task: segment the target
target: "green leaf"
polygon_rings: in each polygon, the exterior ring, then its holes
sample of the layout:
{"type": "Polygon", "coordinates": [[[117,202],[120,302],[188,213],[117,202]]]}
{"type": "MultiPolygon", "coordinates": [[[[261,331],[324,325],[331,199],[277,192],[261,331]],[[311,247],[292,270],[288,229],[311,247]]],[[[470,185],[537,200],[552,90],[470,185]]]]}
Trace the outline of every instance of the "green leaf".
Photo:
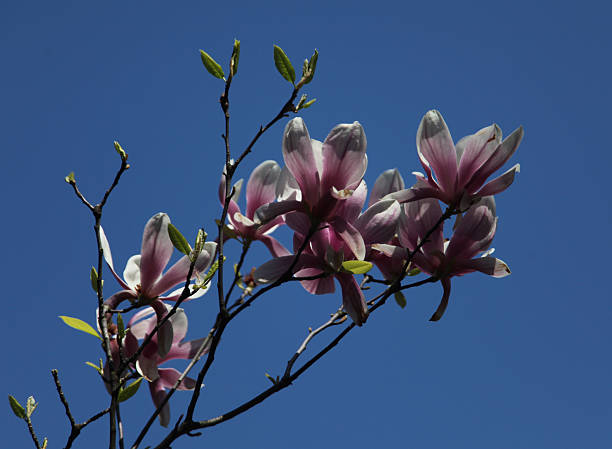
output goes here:
{"type": "Polygon", "coordinates": [[[98,286],[97,285],[98,281],[98,277],[96,269],[92,266],[90,273],[90,278],[92,287],[95,293],[96,292],[97,294],[98,290],[98,286]]]}
{"type": "Polygon", "coordinates": [[[267,373],[265,373],[265,375],[275,386],[278,382],[278,379],[276,379],[272,376],[267,373]]]}
{"type": "MultiPolygon", "coordinates": [[[[218,259],[213,262],[213,263],[207,274],[203,277],[202,282],[200,282],[200,286],[202,287],[207,285],[210,281],[218,269],[219,265],[219,263],[218,259]]],[[[224,263],[226,259],[224,255],[224,263]]]]}
{"type": "Polygon", "coordinates": [[[410,269],[407,273],[408,276],[414,276],[420,273],[421,273],[421,271],[420,269],[415,267],[415,268],[410,269]]]}
{"type": "Polygon", "coordinates": [[[342,269],[353,274],[364,274],[368,272],[372,267],[372,263],[366,261],[353,260],[349,261],[342,262],[342,269]]]}
{"type": "Polygon", "coordinates": [[[221,79],[225,80],[225,76],[222,68],[209,54],[202,50],[200,50],[201,58],[204,65],[208,72],[215,77],[221,79]]]}
{"type": "Polygon", "coordinates": [[[75,177],[74,172],[70,172],[65,178],[65,182],[71,184],[75,183],[75,177]]]}
{"type": "Polygon", "coordinates": [[[285,79],[293,84],[295,83],[295,71],[289,59],[283,50],[278,46],[274,44],[274,59],[275,65],[278,71],[285,79]]]}
{"type": "Polygon", "coordinates": [[[189,244],[185,238],[175,226],[170,223],[168,225],[168,231],[170,239],[175,248],[185,255],[189,255],[192,250],[191,246],[189,244]]]}
{"type": "Polygon", "coordinates": [[[315,49],[314,53],[308,62],[305,66],[303,73],[304,80],[304,84],[307,84],[311,82],[314,76],[318,59],[318,51],[315,49]]]}
{"type": "Polygon", "coordinates": [[[26,409],[26,414],[28,418],[31,417],[32,414],[36,408],[38,404],[36,403],[34,398],[33,396],[29,396],[27,400],[26,409]]]}
{"type": "Polygon", "coordinates": [[[230,75],[233,76],[237,73],[240,54],[240,41],[235,39],[232,52],[232,56],[230,62],[230,75]]]}
{"type": "Polygon", "coordinates": [[[405,308],[405,307],[407,303],[405,297],[401,291],[397,291],[399,292],[395,292],[394,297],[396,302],[401,308],[405,308]]]}
{"type": "Polygon", "coordinates": [[[99,367],[93,363],[88,361],[89,362],[85,362],[85,364],[95,369],[96,369],[101,376],[103,374],[103,370],[99,367]]]}
{"type": "Polygon", "coordinates": [[[10,406],[14,414],[19,418],[26,420],[26,413],[24,408],[13,396],[9,395],[8,394],[8,398],[10,405],[10,406]]]}
{"type": "Polygon", "coordinates": [[[71,327],[81,331],[89,334],[95,336],[101,340],[102,338],[89,324],[77,318],[70,317],[66,316],[58,316],[65,324],[71,327]]]}
{"type": "Polygon", "coordinates": [[[121,313],[117,313],[117,318],[118,338],[122,340],[125,336],[125,328],[123,319],[121,313]]]}
{"type": "Polygon", "coordinates": [[[114,141],[114,145],[115,149],[120,156],[123,162],[125,162],[127,159],[127,154],[123,149],[119,143],[118,141],[114,141]]]}
{"type": "Polygon", "coordinates": [[[316,100],[316,98],[302,104],[300,109],[305,109],[310,107],[316,100]]]}
{"type": "Polygon", "coordinates": [[[138,390],[142,381],[143,377],[141,377],[126,387],[121,389],[118,396],[118,400],[119,402],[123,402],[127,400],[133,396],[138,390]]]}

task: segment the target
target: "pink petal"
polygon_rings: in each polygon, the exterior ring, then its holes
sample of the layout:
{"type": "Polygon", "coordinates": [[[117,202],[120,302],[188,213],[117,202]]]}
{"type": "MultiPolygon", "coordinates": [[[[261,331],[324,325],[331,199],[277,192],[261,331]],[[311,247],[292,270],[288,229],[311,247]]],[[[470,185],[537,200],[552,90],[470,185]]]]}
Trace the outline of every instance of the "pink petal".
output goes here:
{"type": "Polygon", "coordinates": [[[461,141],[457,143],[457,152],[461,153],[458,171],[458,183],[460,187],[465,186],[470,180],[473,175],[491,156],[497,149],[501,142],[501,130],[497,125],[493,124],[491,126],[484,128],[473,135],[465,137],[461,141]]]}
{"type": "Polygon", "coordinates": [[[475,194],[478,196],[489,196],[494,195],[503,191],[509,187],[513,183],[514,179],[516,173],[520,172],[520,164],[517,164],[511,168],[503,174],[487,183],[487,184],[475,194]]]}
{"type": "Polygon", "coordinates": [[[355,226],[361,234],[366,244],[379,243],[386,243],[392,239],[397,228],[400,211],[400,206],[398,202],[394,200],[384,200],[376,203],[368,208],[355,222],[355,226]]]}
{"type": "MultiPolygon", "coordinates": [[[[149,383],[149,387],[151,396],[154,404],[156,408],[159,408],[161,404],[164,400],[166,396],[162,383],[159,379],[149,383]]],[[[167,401],[160,411],[159,417],[160,423],[163,427],[167,427],[169,423],[170,417],[170,413],[169,404],[167,401]]]]}
{"type": "Polygon", "coordinates": [[[356,281],[353,275],[341,273],[336,275],[336,277],[341,285],[342,293],[343,307],[346,312],[358,327],[367,321],[368,313],[367,307],[363,293],[356,281]]]}
{"type": "Polygon", "coordinates": [[[254,214],[254,222],[258,224],[265,224],[281,215],[283,215],[302,208],[302,202],[294,200],[287,200],[285,201],[268,203],[259,207],[254,214]]]}
{"type": "Polygon", "coordinates": [[[365,181],[362,180],[359,185],[348,198],[342,200],[335,212],[335,214],[343,217],[346,221],[351,223],[355,221],[361,212],[367,195],[367,187],[365,181]]]}
{"type": "MultiPolygon", "coordinates": [[[[317,295],[332,293],[335,291],[333,276],[329,276],[318,279],[300,281],[301,284],[309,293],[317,295]]],[[[307,277],[319,275],[325,271],[317,268],[305,268],[295,273],[295,277],[307,277]]]]}
{"type": "Polygon", "coordinates": [[[276,197],[276,185],[280,175],[281,170],[279,165],[274,160],[269,160],[262,163],[255,168],[252,173],[247,184],[246,197],[247,205],[246,216],[252,219],[256,209],[265,204],[275,201],[276,197]]]}
{"type": "Polygon", "coordinates": [[[497,278],[501,278],[510,275],[511,272],[507,264],[503,261],[494,257],[486,256],[467,261],[461,264],[461,267],[473,271],[479,271],[483,273],[497,278]]]}
{"type": "MultiPolygon", "coordinates": [[[[187,277],[191,265],[191,261],[188,256],[183,256],[158,280],[150,290],[150,294],[154,297],[158,296],[179,284],[183,284],[187,281],[187,277]]],[[[190,280],[194,279],[198,274],[207,270],[211,263],[212,257],[210,253],[203,248],[196,261],[190,280]]]]}
{"type": "Polygon", "coordinates": [[[284,160],[286,165],[295,178],[301,190],[304,200],[311,205],[315,205],[318,199],[320,186],[319,174],[316,169],[316,162],[309,134],[305,124],[301,118],[298,117],[290,120],[285,129],[283,137],[282,148],[284,160]]]}
{"type": "Polygon", "coordinates": [[[384,196],[404,189],[404,181],[401,175],[397,169],[389,169],[382,173],[377,179],[375,183],[370,196],[369,205],[370,206],[383,198],[384,196]]]}
{"type": "Polygon", "coordinates": [[[270,252],[274,257],[279,257],[286,256],[291,254],[278,240],[270,236],[264,235],[257,238],[264,243],[270,252]]]}
{"type": "MultiPolygon", "coordinates": [[[[433,228],[443,214],[438,201],[433,199],[425,199],[405,204],[399,218],[398,234],[401,245],[413,251],[423,239],[428,232],[433,228]]],[[[440,225],[428,238],[422,247],[424,253],[429,254],[439,252],[443,252],[443,225],[440,225]]]]}
{"type": "Polygon", "coordinates": [[[363,260],[366,252],[365,244],[363,238],[357,229],[351,224],[347,222],[340,216],[335,217],[329,222],[335,232],[344,242],[358,260],[363,260]]]}
{"type": "MultiPolygon", "coordinates": [[[[175,359],[193,359],[196,355],[199,348],[206,338],[202,338],[200,339],[192,340],[185,342],[174,344],[168,353],[159,363],[162,363],[168,360],[175,359]]],[[[201,355],[205,354],[209,351],[210,345],[210,343],[203,351],[201,355]]]]}
{"type": "Polygon", "coordinates": [[[431,168],[434,170],[438,183],[446,194],[454,195],[457,179],[457,154],[450,133],[446,124],[440,113],[434,109],[425,114],[419,126],[417,133],[417,150],[422,163],[427,172],[431,168]]]}
{"type": "Polygon", "coordinates": [[[522,127],[518,127],[510,136],[508,136],[491,156],[474,174],[469,182],[466,186],[466,190],[473,193],[481,187],[489,176],[499,169],[514,153],[518,147],[524,134],[522,127]]]}
{"type": "Polygon", "coordinates": [[[310,229],[311,223],[310,219],[307,214],[300,212],[297,211],[289,213],[285,216],[285,222],[291,229],[300,234],[304,236],[308,235],[310,229]]]}
{"type": "MultiPolygon", "coordinates": [[[[175,369],[171,368],[164,368],[159,370],[160,374],[160,378],[159,381],[162,387],[166,389],[172,389],[180,377],[181,373],[175,369]]],[[[185,377],[182,381],[177,388],[177,390],[193,390],[196,384],[195,380],[188,377],[185,377]]]]}
{"type": "Polygon", "coordinates": [[[446,277],[441,279],[441,281],[443,288],[443,296],[439,305],[437,309],[430,319],[430,321],[438,321],[443,315],[448,305],[450,295],[451,291],[451,285],[450,278],[446,277]]]}
{"type": "Polygon", "coordinates": [[[144,295],[150,298],[156,296],[148,294],[150,289],[158,279],[169,260],[173,251],[173,246],[168,234],[167,228],[170,221],[169,217],[164,213],[158,213],[149,220],[145,227],[143,234],[140,265],[140,277],[143,296],[144,295]]]}
{"type": "Polygon", "coordinates": [[[472,259],[478,253],[486,249],[490,244],[494,236],[496,228],[497,218],[493,216],[490,200],[486,197],[478,203],[472,206],[463,216],[456,228],[446,251],[446,255],[451,259],[464,260],[472,259]]]}
{"type": "Polygon", "coordinates": [[[324,141],[322,150],[323,156],[323,173],[321,182],[323,185],[323,191],[329,191],[333,187],[339,190],[348,189],[355,189],[363,177],[367,166],[366,148],[367,144],[366,137],[363,128],[357,121],[352,124],[341,124],[336,126],[330,133],[324,141]]]}

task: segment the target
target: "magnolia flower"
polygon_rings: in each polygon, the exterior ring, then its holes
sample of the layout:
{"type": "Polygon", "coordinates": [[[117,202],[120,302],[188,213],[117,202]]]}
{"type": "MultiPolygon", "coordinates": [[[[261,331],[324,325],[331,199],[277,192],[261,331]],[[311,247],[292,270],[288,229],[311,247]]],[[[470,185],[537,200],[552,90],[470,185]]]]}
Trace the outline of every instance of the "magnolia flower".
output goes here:
{"type": "MultiPolygon", "coordinates": [[[[448,304],[451,288],[450,278],[454,276],[459,276],[475,271],[479,271],[494,277],[504,277],[510,274],[510,270],[505,262],[490,256],[493,250],[487,251],[496,232],[497,219],[493,197],[485,197],[469,209],[465,215],[459,216],[453,235],[449,242],[444,242],[442,225],[440,226],[424,241],[426,234],[435,226],[442,214],[438,200],[426,199],[408,203],[400,217],[399,232],[399,240],[404,248],[414,251],[420,243],[424,242],[411,261],[424,272],[433,276],[440,280],[444,291],[440,305],[430,320],[435,322],[441,318],[448,304]],[[481,257],[474,258],[479,252],[484,252],[481,257]]],[[[392,250],[390,245],[377,247],[384,251],[392,250]]]]}
{"type": "MultiPolygon", "coordinates": [[[[158,368],[167,361],[174,359],[193,359],[204,342],[205,338],[183,342],[188,326],[187,316],[180,307],[168,320],[173,330],[173,336],[170,348],[164,356],[160,355],[158,348],[159,341],[158,335],[154,335],[137,359],[136,364],[137,371],[148,381],[151,395],[155,407],[159,407],[164,399],[166,394],[165,390],[173,388],[180,376],[180,372],[172,368],[158,368]]],[[[152,308],[145,308],[134,315],[128,324],[129,329],[126,334],[125,343],[126,357],[134,354],[138,347],[138,341],[143,339],[154,330],[157,322],[156,313],[152,308]]],[[[162,408],[159,415],[160,423],[164,427],[168,426],[170,415],[169,405],[167,402],[162,408]]],[[[186,376],[178,386],[178,390],[193,390],[197,381],[186,376]]],[[[206,346],[200,355],[207,353],[210,347],[206,346]]],[[[170,306],[164,303],[165,309],[170,310],[170,306]]]]}
{"type": "Polygon", "coordinates": [[[523,128],[519,127],[508,137],[502,141],[502,130],[495,124],[482,129],[475,134],[465,137],[454,145],[448,128],[441,114],[433,109],[424,115],[417,132],[417,151],[426,176],[418,172],[414,172],[418,182],[411,188],[387,196],[402,203],[427,198],[436,198],[451,206],[465,210],[479,198],[496,194],[503,191],[512,184],[515,175],[520,169],[520,165],[516,164],[500,176],[485,184],[486,179],[501,167],[515,152],[523,136],[523,128]]]}
{"type": "MultiPolygon", "coordinates": [[[[274,257],[278,257],[290,254],[288,250],[276,239],[268,235],[284,222],[280,216],[262,224],[256,216],[257,209],[276,200],[276,189],[281,170],[276,161],[268,160],[256,167],[249,178],[246,189],[246,215],[242,214],[237,202],[241,191],[243,181],[241,178],[233,187],[233,193],[228,206],[228,219],[230,228],[243,238],[250,240],[259,240],[265,244],[274,257]]],[[[223,173],[219,187],[219,198],[223,206],[225,199],[225,187],[226,179],[223,173]]]]}
{"type": "MultiPolygon", "coordinates": [[[[115,271],[109,244],[102,228],[100,228],[100,236],[104,258],[113,275],[123,289],[108,298],[105,302],[110,308],[116,308],[123,300],[139,301],[152,307],[160,320],[166,313],[166,309],[161,300],[175,301],[181,296],[182,288],[174,291],[164,297],[159,296],[172,288],[186,282],[191,262],[187,255],[180,259],[162,275],[162,272],[168,263],[173,251],[173,246],[168,233],[169,216],[164,213],[158,213],[149,219],[143,233],[141,253],[130,257],[123,273],[123,280],[115,271]]],[[[191,279],[207,270],[211,263],[216,250],[216,242],[206,242],[195,263],[191,279]]],[[[172,326],[166,325],[159,330],[161,342],[159,346],[161,355],[166,354],[172,341],[172,326]]],[[[189,298],[199,297],[205,293],[207,289],[200,289],[189,298]]]]}
{"type": "Polygon", "coordinates": [[[333,128],[323,143],[311,139],[305,124],[301,118],[293,118],[286,126],[283,137],[282,150],[285,163],[288,170],[281,178],[282,184],[277,192],[282,201],[271,203],[258,209],[255,215],[259,221],[266,222],[278,216],[293,211],[301,211],[308,216],[311,223],[317,224],[324,222],[340,231],[339,235],[350,245],[360,238],[358,231],[349,223],[336,213],[341,204],[348,199],[359,185],[367,168],[366,139],[362,126],[357,122],[350,124],[341,124],[333,128]]]}
{"type": "MultiPolygon", "coordinates": [[[[359,242],[353,241],[349,244],[350,235],[342,235],[343,229],[323,223],[321,227],[311,238],[298,259],[293,271],[296,277],[305,277],[322,276],[316,279],[302,280],[301,284],[311,294],[323,294],[335,292],[334,278],[340,283],[344,309],[357,325],[361,326],[366,321],[368,312],[363,294],[352,274],[342,269],[342,263],[347,260],[363,260],[369,251],[370,246],[375,243],[388,241],[395,231],[400,212],[400,205],[394,200],[379,201],[368,208],[364,213],[360,214],[368,191],[363,180],[352,196],[344,201],[336,212],[343,223],[353,223],[359,237],[359,242]]],[[[272,282],[284,274],[295,259],[295,254],[271,260],[258,268],[254,274],[256,281],[261,283],[272,282]]],[[[292,212],[286,216],[286,223],[296,231],[294,237],[294,251],[302,246],[310,226],[309,217],[301,212],[292,212]]]]}

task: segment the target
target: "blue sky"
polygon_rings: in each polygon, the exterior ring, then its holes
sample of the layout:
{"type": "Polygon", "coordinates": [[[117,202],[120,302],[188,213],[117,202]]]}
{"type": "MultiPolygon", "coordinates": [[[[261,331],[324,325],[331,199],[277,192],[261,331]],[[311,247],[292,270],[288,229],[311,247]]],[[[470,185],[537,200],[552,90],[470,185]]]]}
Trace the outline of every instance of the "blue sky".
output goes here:
{"type": "MultiPolygon", "coordinates": [[[[104,224],[118,267],[139,250],[142,228],[149,217],[162,210],[191,238],[200,225],[211,230],[220,211],[215,194],[223,158],[223,118],[216,102],[223,86],[204,71],[197,51],[202,47],[226,67],[234,37],[243,41],[239,72],[232,88],[232,146],[237,151],[245,146],[261,124],[272,118],[290,93],[290,86],[276,73],[272,58],[273,43],[282,46],[296,66],[316,48],[321,52],[315,80],[304,90],[318,102],[302,114],[313,137],[323,139],[336,123],[361,121],[368,139],[369,168],[365,179],[371,187],[381,171],[397,166],[408,184],[419,167],[414,139],[421,116],[429,109],[440,109],[456,140],[496,121],[506,134],[523,124],[526,137],[508,165],[521,162],[521,171],[512,187],[497,197],[499,222],[495,253],[509,264],[514,274],[499,280],[476,274],[454,280],[450,307],[440,323],[427,321],[442,295],[439,284],[411,291],[405,310],[391,302],[290,388],[233,421],[206,432],[201,439],[182,439],[175,447],[274,448],[350,447],[357,448],[599,448],[611,446],[612,392],[611,388],[609,267],[611,208],[608,170],[612,162],[608,139],[611,93],[609,6],[603,2],[330,2],[216,2],[105,2],[31,2],[4,4],[0,16],[1,83],[2,174],[5,305],[0,333],[4,346],[3,390],[23,401],[31,394],[40,402],[33,419],[39,436],[49,436],[50,447],[63,447],[68,428],[48,370],[57,368],[78,421],[101,409],[108,398],[95,372],[82,362],[100,357],[97,340],[63,326],[57,315],[76,316],[93,323],[95,304],[88,273],[96,258],[91,218],[62,180],[72,170],[86,196],[97,199],[113,177],[118,161],[111,142],[118,139],[129,154],[131,165],[105,211],[104,224]]],[[[227,331],[196,414],[201,419],[227,411],[268,386],[264,373],[279,374],[310,326],[321,324],[340,302],[337,296],[311,296],[295,285],[265,297],[227,331]]],[[[245,178],[264,159],[282,160],[280,143],[283,121],[264,136],[238,175],[245,178]]],[[[210,295],[188,306],[191,339],[205,334],[214,319],[215,297],[210,295]]],[[[152,410],[145,388],[122,408],[129,442],[152,410]]],[[[7,407],[0,407],[5,447],[29,447],[29,436],[7,407]]],[[[107,423],[87,428],[75,447],[102,447],[107,423]]],[[[177,392],[171,406],[174,419],[189,395],[177,392]]],[[[258,247],[246,265],[255,266],[265,260],[267,252],[258,247]]],[[[150,440],[165,434],[156,424],[150,440]]],[[[106,293],[118,287],[107,278],[106,293]]]]}

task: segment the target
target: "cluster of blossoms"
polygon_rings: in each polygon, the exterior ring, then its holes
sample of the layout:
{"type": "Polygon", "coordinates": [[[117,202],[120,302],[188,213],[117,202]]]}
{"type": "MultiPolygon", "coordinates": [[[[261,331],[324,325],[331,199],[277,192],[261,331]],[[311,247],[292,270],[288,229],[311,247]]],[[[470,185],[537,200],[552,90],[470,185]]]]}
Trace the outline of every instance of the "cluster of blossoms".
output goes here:
{"type": "MultiPolygon", "coordinates": [[[[363,179],[367,166],[365,132],[358,122],[336,125],[323,142],[311,139],[303,120],[297,117],[288,123],[283,134],[282,149],[285,167],[281,168],[275,161],[265,161],[254,169],[246,185],[246,207],[243,214],[238,202],[243,182],[239,181],[233,186],[228,205],[228,221],[225,238],[236,237],[245,242],[261,241],[271,253],[272,259],[259,266],[251,275],[256,284],[284,281],[294,276],[310,294],[334,293],[336,279],[341,287],[343,309],[358,326],[366,323],[368,308],[361,288],[351,271],[342,264],[348,261],[363,261],[376,265],[389,284],[401,281],[408,271],[421,270],[443,285],[443,297],[431,320],[440,320],[447,306],[451,289],[451,278],[477,271],[496,277],[506,276],[511,272],[504,262],[491,256],[490,246],[496,231],[497,219],[493,195],[505,190],[513,181],[519,164],[487,183],[489,177],[508,161],[519,145],[524,131],[520,127],[504,140],[498,125],[492,125],[454,143],[441,114],[433,109],[423,117],[417,133],[417,151],[425,174],[415,172],[416,183],[407,189],[398,169],[386,170],[375,182],[365,209],[368,189],[363,179]],[[292,251],[287,248],[270,234],[281,225],[287,225],[293,232],[292,251]],[[444,221],[456,216],[451,238],[444,238],[444,221]],[[444,213],[439,202],[448,205],[444,213]]],[[[160,297],[172,287],[186,282],[191,262],[187,255],[161,275],[174,250],[167,229],[169,220],[166,214],[157,214],[149,220],[144,230],[141,254],[129,259],[122,279],[115,273],[109,246],[102,233],[104,257],[122,289],[105,302],[113,310],[124,300],[150,307],[132,317],[124,342],[125,358],[135,354],[139,340],[150,334],[168,311],[167,301],[177,300],[181,290],[160,297]]],[[[160,364],[172,358],[192,359],[204,340],[182,343],[187,327],[186,315],[180,308],[159,330],[137,358],[134,368],[149,381],[153,401],[158,406],[164,398],[164,388],[170,388],[178,381],[178,371],[158,368],[160,364]]],[[[216,255],[216,243],[207,243],[194,264],[192,279],[206,271],[216,255]]],[[[219,189],[220,202],[224,205],[226,196],[226,178],[223,174],[219,189]]],[[[165,407],[160,416],[162,424],[168,424],[169,412],[165,407]]],[[[182,389],[193,388],[194,382],[186,377],[181,385],[182,389]]],[[[113,340],[113,350],[118,353],[118,344],[113,340]]],[[[204,293],[203,288],[190,297],[204,293]]]]}

